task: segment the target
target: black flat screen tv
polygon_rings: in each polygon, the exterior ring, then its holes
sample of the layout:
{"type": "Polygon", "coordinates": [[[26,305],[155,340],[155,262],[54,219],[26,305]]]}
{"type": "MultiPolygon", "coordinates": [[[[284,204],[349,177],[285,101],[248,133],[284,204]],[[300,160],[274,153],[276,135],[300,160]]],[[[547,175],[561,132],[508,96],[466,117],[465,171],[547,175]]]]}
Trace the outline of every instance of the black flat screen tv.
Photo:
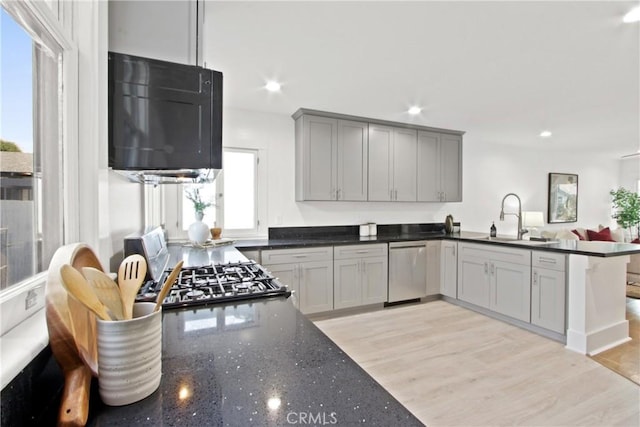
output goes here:
{"type": "Polygon", "coordinates": [[[113,52],[109,52],[108,69],[109,76],[108,87],[109,166],[115,170],[171,171],[175,170],[222,169],[222,73],[201,67],[174,63],[113,52]]]}

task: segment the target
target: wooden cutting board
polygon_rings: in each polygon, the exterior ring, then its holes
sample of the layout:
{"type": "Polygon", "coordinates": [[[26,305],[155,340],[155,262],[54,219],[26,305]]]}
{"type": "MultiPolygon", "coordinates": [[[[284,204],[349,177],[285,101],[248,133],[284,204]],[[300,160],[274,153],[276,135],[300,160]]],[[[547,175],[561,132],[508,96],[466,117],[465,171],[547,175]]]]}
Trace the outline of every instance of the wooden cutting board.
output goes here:
{"type": "Polygon", "coordinates": [[[91,376],[97,376],[98,371],[97,356],[96,325],[95,316],[83,305],[69,295],[61,283],[60,267],[66,263],[79,270],[86,266],[103,270],[101,265],[94,252],[86,244],[76,243],[61,247],[56,251],[49,265],[45,296],[46,317],[51,349],[64,374],[65,382],[58,419],[58,424],[62,426],[84,426],[88,419],[91,376]]]}

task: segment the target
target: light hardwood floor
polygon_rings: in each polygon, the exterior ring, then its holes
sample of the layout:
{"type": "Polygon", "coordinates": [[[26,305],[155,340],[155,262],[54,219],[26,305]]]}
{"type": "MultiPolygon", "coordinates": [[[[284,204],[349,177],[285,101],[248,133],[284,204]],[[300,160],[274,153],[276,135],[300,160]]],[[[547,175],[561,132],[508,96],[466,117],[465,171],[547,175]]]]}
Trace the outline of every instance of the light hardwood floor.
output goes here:
{"type": "Polygon", "coordinates": [[[594,360],[628,378],[640,385],[640,299],[627,298],[626,309],[626,317],[629,322],[629,334],[632,340],[628,342],[594,356],[594,360]]]}
{"type": "Polygon", "coordinates": [[[605,368],[588,357],[566,350],[562,344],[443,301],[436,301],[422,304],[395,307],[373,312],[316,321],[316,325],[418,418],[429,426],[513,425],[522,426],[614,426],[640,426],[640,386],[605,368]]]}

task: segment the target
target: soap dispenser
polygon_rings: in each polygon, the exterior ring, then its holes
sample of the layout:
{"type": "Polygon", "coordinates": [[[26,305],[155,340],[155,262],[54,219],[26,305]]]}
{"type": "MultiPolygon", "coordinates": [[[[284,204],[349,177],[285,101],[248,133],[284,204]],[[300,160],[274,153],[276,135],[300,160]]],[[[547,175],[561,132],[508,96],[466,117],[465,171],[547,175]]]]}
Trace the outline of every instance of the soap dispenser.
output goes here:
{"type": "Polygon", "coordinates": [[[494,222],[493,221],[490,230],[490,237],[496,237],[497,235],[497,230],[494,222]]]}

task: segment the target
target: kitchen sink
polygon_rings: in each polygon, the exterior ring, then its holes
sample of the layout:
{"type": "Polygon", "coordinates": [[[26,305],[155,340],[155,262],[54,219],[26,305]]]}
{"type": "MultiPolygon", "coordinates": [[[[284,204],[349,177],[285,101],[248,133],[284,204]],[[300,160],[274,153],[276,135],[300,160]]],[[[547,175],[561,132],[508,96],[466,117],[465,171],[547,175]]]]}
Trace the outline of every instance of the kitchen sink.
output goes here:
{"type": "Polygon", "coordinates": [[[526,240],[520,240],[516,238],[508,237],[497,237],[485,236],[483,237],[479,237],[478,240],[493,241],[497,242],[510,243],[518,244],[533,245],[547,245],[555,242],[550,241],[546,241],[526,240]]]}

